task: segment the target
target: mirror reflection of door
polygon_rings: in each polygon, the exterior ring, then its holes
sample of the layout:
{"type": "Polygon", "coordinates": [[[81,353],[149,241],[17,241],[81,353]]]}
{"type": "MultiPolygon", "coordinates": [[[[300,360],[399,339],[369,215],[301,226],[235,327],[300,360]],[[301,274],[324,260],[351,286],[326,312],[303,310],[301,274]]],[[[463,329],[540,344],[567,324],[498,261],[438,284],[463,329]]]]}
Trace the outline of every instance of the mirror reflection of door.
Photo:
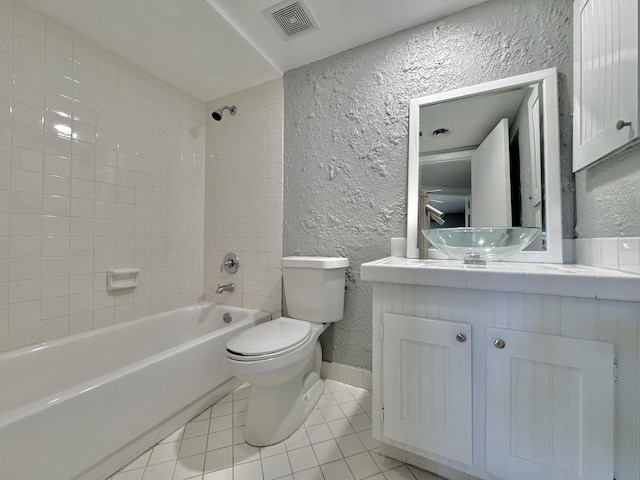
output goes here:
{"type": "Polygon", "coordinates": [[[510,158],[509,151],[509,120],[503,117],[473,153],[471,159],[471,182],[473,186],[471,194],[471,227],[512,227],[510,158]]]}
{"type": "MultiPolygon", "coordinates": [[[[543,200],[542,157],[541,150],[543,143],[541,124],[541,115],[539,85],[533,85],[527,102],[529,119],[528,125],[529,141],[531,188],[530,193],[522,200],[529,203],[529,208],[522,209],[523,215],[531,214],[531,218],[523,218],[523,222],[532,226],[542,228],[544,224],[543,200]]],[[[539,236],[526,248],[529,250],[539,250],[543,249],[543,236],[539,236]]]]}

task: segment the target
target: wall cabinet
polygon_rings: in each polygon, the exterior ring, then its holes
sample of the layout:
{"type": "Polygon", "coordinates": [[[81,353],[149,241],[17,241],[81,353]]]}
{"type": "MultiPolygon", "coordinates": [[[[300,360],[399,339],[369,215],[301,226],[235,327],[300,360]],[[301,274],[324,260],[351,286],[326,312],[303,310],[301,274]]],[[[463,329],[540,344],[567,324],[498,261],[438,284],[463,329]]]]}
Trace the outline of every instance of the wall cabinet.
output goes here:
{"type": "Polygon", "coordinates": [[[639,40],[638,35],[639,8],[637,0],[574,0],[574,134],[573,172],[577,171],[624,148],[640,136],[639,116],[638,53],[639,40]]]}
{"type": "Polygon", "coordinates": [[[544,318],[544,313],[534,305],[543,299],[535,295],[523,301],[523,294],[511,295],[494,292],[474,292],[462,289],[375,283],[374,287],[373,394],[373,436],[384,443],[483,479],[526,480],[598,480],[614,478],[614,346],[612,342],[563,336],[561,331],[547,328],[547,333],[537,332],[543,325],[561,321],[551,306],[561,311],[559,298],[551,301],[544,312],[550,317],[528,327],[516,313],[518,302],[544,318]]]}

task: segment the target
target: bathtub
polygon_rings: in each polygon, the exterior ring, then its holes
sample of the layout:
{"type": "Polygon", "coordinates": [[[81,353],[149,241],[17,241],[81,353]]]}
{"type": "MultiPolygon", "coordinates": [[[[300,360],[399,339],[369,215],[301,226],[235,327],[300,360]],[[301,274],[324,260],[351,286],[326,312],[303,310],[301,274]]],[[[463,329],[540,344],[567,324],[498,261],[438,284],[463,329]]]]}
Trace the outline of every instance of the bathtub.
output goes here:
{"type": "Polygon", "coordinates": [[[270,314],[247,309],[202,303],[0,354],[0,480],[95,480],[107,477],[235,388],[240,382],[224,371],[222,365],[227,340],[241,330],[270,319],[270,314]],[[231,313],[232,321],[227,325],[223,320],[223,314],[231,313]]]}

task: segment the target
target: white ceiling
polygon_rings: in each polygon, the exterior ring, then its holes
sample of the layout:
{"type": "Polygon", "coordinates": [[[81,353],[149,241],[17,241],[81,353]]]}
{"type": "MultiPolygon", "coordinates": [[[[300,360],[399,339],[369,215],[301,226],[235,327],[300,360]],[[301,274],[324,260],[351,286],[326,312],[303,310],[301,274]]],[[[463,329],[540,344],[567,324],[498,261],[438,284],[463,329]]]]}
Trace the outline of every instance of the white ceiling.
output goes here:
{"type": "Polygon", "coordinates": [[[319,25],[319,29],[288,41],[284,40],[262,12],[277,4],[278,0],[25,0],[27,4],[175,86],[203,101],[209,101],[280,76],[286,71],[422,23],[451,14],[487,0],[303,0],[319,25]]]}

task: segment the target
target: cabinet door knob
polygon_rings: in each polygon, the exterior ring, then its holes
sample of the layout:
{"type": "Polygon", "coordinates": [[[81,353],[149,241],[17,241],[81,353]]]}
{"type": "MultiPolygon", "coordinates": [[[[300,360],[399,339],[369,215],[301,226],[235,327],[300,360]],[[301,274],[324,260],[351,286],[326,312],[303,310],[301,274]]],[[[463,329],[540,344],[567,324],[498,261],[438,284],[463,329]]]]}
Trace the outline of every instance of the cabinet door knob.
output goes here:
{"type": "Polygon", "coordinates": [[[494,346],[499,349],[503,349],[504,348],[506,344],[505,344],[504,340],[500,339],[496,339],[494,342],[494,346]]]}
{"type": "Polygon", "coordinates": [[[632,124],[632,122],[626,122],[622,120],[619,120],[616,124],[616,129],[618,130],[622,130],[624,127],[633,125],[632,124]]]}
{"type": "Polygon", "coordinates": [[[467,339],[466,335],[462,333],[458,333],[456,336],[456,340],[461,343],[464,343],[467,339]]]}

